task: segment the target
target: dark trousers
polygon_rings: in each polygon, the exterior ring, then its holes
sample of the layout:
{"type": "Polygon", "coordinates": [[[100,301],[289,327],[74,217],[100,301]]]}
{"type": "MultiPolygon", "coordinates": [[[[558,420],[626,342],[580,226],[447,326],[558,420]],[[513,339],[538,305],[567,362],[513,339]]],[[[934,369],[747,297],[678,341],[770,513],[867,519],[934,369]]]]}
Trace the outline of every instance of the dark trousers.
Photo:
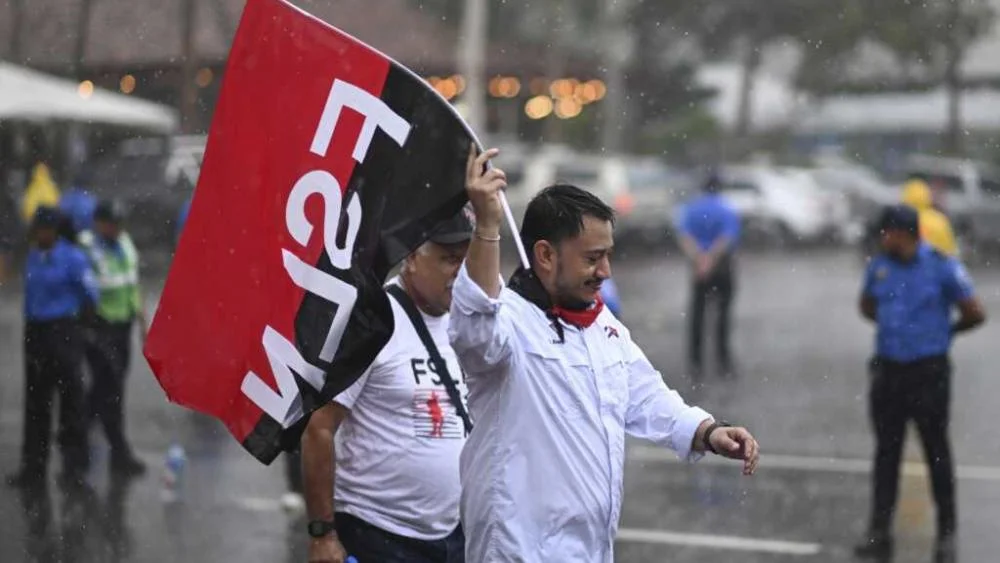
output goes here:
{"type": "Polygon", "coordinates": [[[43,480],[47,472],[52,423],[52,408],[54,397],[58,393],[59,415],[59,429],[57,438],[62,452],[63,466],[63,478],[70,483],[81,483],[89,465],[89,453],[83,407],[83,393],[81,368],[82,348],[79,326],[75,318],[44,322],[30,322],[26,324],[24,334],[25,382],[25,400],[21,469],[24,474],[43,480]]]}
{"type": "Polygon", "coordinates": [[[699,368],[702,364],[702,356],[705,312],[709,302],[714,302],[717,312],[716,337],[716,354],[719,362],[723,368],[729,368],[731,364],[730,345],[729,347],[731,307],[735,290],[734,276],[731,267],[721,268],[705,280],[694,280],[692,285],[689,315],[689,363],[699,368]]]}
{"type": "Polygon", "coordinates": [[[956,514],[954,470],[948,436],[951,367],[948,358],[942,356],[909,363],[897,363],[876,359],[872,366],[872,381],[870,395],[870,413],[876,436],[876,445],[871,529],[873,533],[889,535],[897,499],[900,463],[907,421],[913,420],[917,428],[929,468],[932,489],[937,509],[938,531],[940,535],[955,532],[956,514]]]}
{"type": "Polygon", "coordinates": [[[109,444],[113,461],[120,461],[130,458],[132,454],[126,439],[124,429],[124,403],[125,383],[130,361],[132,328],[132,322],[120,322],[114,323],[98,320],[95,325],[86,346],[85,354],[91,377],[91,385],[87,395],[88,420],[98,419],[103,428],[109,444]]]}
{"type": "Polygon", "coordinates": [[[427,541],[410,538],[390,533],[346,513],[338,512],[335,516],[337,534],[348,555],[356,557],[359,563],[464,563],[464,535],[460,526],[450,535],[439,540],[427,541]]]}

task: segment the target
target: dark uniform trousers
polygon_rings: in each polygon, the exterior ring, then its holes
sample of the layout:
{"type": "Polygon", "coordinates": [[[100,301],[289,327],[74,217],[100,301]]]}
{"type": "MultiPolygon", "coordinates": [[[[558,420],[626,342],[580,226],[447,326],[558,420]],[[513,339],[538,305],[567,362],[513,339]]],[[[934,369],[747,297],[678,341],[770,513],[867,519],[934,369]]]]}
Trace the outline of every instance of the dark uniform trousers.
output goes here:
{"type": "Polygon", "coordinates": [[[702,363],[705,312],[710,300],[717,307],[716,344],[717,359],[724,369],[731,367],[730,344],[730,329],[731,307],[735,290],[734,269],[731,257],[720,262],[713,273],[704,280],[693,279],[690,304],[689,335],[689,362],[694,366],[700,367],[702,363]]]}
{"type": "Polygon", "coordinates": [[[915,422],[929,468],[933,494],[937,508],[938,534],[954,533],[956,525],[955,484],[953,463],[947,434],[949,415],[951,366],[947,355],[906,363],[899,363],[877,359],[873,360],[871,368],[870,415],[876,432],[876,449],[874,473],[872,532],[888,535],[891,530],[892,520],[897,498],[900,464],[906,425],[910,419],[915,422]]]}
{"type": "Polygon", "coordinates": [[[90,369],[92,383],[87,398],[88,421],[97,417],[104,429],[113,457],[118,461],[132,456],[125,437],[124,430],[123,398],[126,377],[128,372],[131,350],[132,322],[109,322],[99,319],[93,323],[94,327],[86,346],[85,356],[90,369]]]}
{"type": "Polygon", "coordinates": [[[23,474],[43,479],[47,472],[52,422],[52,407],[56,392],[59,398],[59,426],[58,437],[63,459],[63,478],[72,483],[80,483],[89,467],[89,453],[83,407],[83,388],[81,368],[82,342],[78,321],[73,318],[50,321],[26,323],[24,334],[25,386],[25,404],[21,469],[23,474]]]}

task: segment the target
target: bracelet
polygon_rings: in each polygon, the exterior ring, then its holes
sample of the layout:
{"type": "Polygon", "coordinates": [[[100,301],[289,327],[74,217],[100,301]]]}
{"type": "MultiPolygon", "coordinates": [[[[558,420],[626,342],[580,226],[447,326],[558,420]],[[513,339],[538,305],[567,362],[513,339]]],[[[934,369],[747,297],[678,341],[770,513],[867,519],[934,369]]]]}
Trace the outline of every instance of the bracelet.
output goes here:
{"type": "Polygon", "coordinates": [[[502,239],[498,233],[496,237],[489,237],[482,235],[477,229],[474,232],[475,237],[481,240],[488,242],[498,242],[502,239]]]}

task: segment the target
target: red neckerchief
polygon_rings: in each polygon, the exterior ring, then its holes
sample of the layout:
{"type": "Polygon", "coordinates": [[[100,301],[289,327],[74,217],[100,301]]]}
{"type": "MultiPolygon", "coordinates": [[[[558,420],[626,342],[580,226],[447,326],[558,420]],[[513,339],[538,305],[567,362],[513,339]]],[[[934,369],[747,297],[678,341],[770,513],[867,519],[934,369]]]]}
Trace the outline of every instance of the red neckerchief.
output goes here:
{"type": "Polygon", "coordinates": [[[604,304],[599,294],[595,301],[590,307],[580,310],[573,310],[567,309],[557,306],[552,307],[552,311],[556,316],[564,321],[568,324],[581,329],[587,328],[593,324],[603,309],[604,304]]]}
{"type": "MultiPolygon", "coordinates": [[[[570,325],[580,329],[584,329],[592,325],[605,306],[599,295],[593,304],[589,308],[578,310],[572,310],[554,306],[537,277],[530,269],[518,268],[511,277],[508,286],[512,290],[543,311],[551,320],[560,319],[570,325]]],[[[559,343],[563,341],[562,325],[554,321],[553,326],[559,337],[559,343]]]]}

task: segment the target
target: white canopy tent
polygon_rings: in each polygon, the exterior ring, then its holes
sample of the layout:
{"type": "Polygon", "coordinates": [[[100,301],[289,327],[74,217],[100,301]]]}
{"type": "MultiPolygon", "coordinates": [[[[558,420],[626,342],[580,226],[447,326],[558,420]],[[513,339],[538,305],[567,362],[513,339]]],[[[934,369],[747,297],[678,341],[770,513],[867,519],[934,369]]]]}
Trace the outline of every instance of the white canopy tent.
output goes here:
{"type": "Polygon", "coordinates": [[[36,122],[63,121],[86,123],[96,123],[134,127],[165,133],[174,132],[178,122],[177,114],[171,107],[97,88],[81,90],[79,83],[0,61],[0,121],[13,120],[36,122]]]}

